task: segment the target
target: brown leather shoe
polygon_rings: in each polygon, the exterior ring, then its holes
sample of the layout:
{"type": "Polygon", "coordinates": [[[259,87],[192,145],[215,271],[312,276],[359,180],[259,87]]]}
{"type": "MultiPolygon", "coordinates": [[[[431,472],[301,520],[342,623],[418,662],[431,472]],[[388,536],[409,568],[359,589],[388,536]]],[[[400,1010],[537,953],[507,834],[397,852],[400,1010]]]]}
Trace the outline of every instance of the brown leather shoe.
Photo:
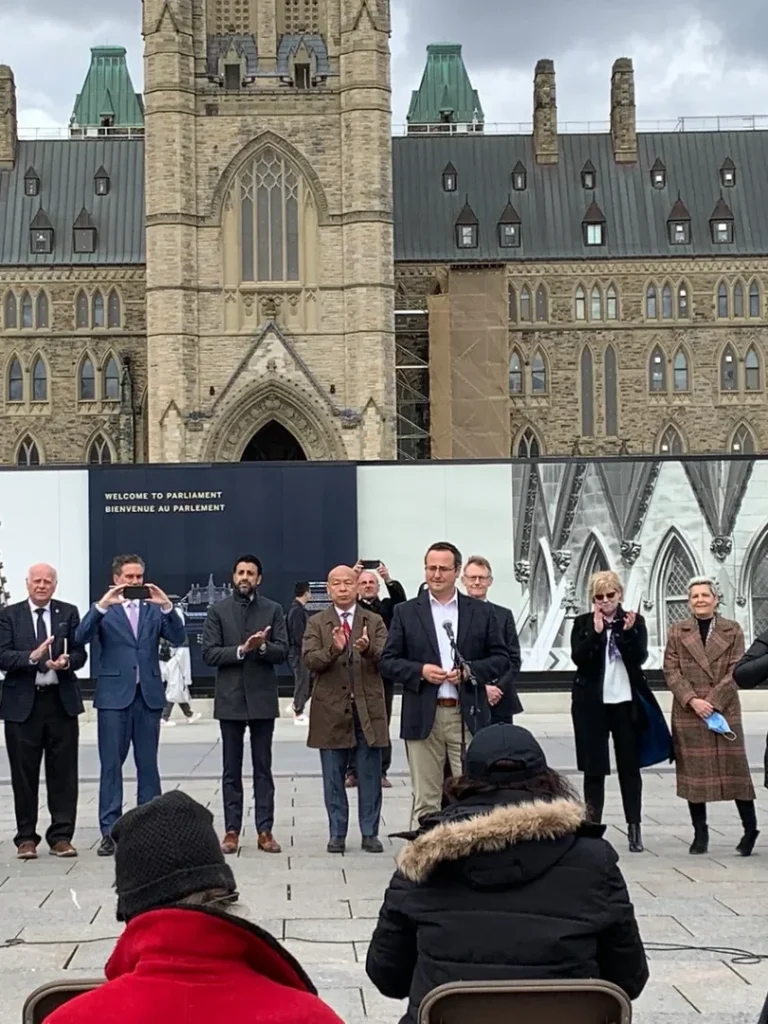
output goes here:
{"type": "Polygon", "coordinates": [[[239,836],[237,832],[233,831],[227,831],[222,841],[221,846],[222,852],[226,855],[236,854],[238,852],[239,844],[239,836]]]}
{"type": "Polygon", "coordinates": [[[67,841],[59,841],[52,846],[50,850],[50,854],[60,858],[72,858],[78,856],[77,850],[73,847],[71,843],[67,841]]]}
{"type": "Polygon", "coordinates": [[[274,839],[271,832],[263,832],[258,834],[258,848],[264,852],[275,854],[281,853],[281,847],[274,839]]]}
{"type": "Polygon", "coordinates": [[[38,855],[36,845],[33,841],[22,841],[17,848],[17,859],[27,860],[36,859],[38,855]]]}
{"type": "Polygon", "coordinates": [[[382,788],[392,788],[392,784],[390,780],[386,776],[382,776],[382,788]]]}
{"type": "Polygon", "coordinates": [[[357,777],[351,774],[348,774],[345,779],[345,787],[349,789],[351,788],[355,788],[358,786],[358,782],[357,777]]]}

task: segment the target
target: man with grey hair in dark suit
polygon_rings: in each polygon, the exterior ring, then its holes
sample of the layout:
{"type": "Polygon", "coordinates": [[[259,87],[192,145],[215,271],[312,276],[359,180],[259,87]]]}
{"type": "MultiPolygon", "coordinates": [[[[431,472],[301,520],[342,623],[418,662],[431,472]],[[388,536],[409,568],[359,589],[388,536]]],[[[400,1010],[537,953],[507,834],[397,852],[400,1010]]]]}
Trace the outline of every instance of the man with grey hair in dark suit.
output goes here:
{"type": "Polygon", "coordinates": [[[236,560],[233,571],[234,592],[232,596],[210,607],[203,631],[202,656],[206,664],[217,669],[214,698],[214,716],[220,723],[223,759],[222,792],[226,827],[221,849],[228,855],[238,851],[243,812],[242,764],[246,726],[250,734],[254,784],[255,815],[259,849],[269,854],[282,851],[272,834],[274,819],[274,783],[272,775],[272,743],[275,719],[279,717],[278,685],[275,666],[285,661],[288,654],[288,638],[283,610],[279,604],[260,595],[258,589],[263,574],[261,561],[254,555],[246,554],[236,560]]]}

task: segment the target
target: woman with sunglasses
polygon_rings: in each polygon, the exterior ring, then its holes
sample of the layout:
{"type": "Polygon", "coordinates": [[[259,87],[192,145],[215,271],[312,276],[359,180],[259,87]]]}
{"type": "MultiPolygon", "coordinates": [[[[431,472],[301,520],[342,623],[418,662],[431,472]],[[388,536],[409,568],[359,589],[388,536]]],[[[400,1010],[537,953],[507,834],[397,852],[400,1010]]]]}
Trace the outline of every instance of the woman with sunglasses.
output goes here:
{"type": "Polygon", "coordinates": [[[618,575],[612,571],[594,573],[589,582],[590,612],[579,616],[574,621],[571,638],[572,659],[577,669],[572,686],[572,710],[578,769],[584,773],[584,797],[590,820],[598,824],[602,820],[605,792],[605,777],[610,774],[609,735],[612,737],[631,853],[643,852],[641,829],[642,784],[640,770],[639,733],[647,724],[645,709],[650,705],[661,715],[641,668],[647,657],[647,631],[644,619],[639,613],[622,609],[623,586],[618,575]]]}

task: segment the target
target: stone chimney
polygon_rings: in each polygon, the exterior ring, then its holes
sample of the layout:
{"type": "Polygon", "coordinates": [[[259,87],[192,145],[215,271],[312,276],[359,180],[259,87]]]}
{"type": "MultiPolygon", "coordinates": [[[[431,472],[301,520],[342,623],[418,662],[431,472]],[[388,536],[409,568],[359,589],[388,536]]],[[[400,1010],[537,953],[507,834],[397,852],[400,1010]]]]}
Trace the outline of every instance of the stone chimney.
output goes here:
{"type": "Polygon", "coordinates": [[[628,58],[620,58],[613,64],[611,91],[611,134],[615,160],[619,163],[636,163],[638,159],[634,74],[632,60],[628,58]]]}
{"type": "Polygon", "coordinates": [[[17,110],[15,80],[11,68],[5,65],[0,65],[0,170],[12,169],[15,165],[17,136],[17,110]]]}
{"type": "Polygon", "coordinates": [[[533,116],[534,138],[534,148],[537,164],[557,164],[559,155],[558,145],[555,70],[553,60],[542,59],[537,62],[534,80],[534,112],[533,116]]]}

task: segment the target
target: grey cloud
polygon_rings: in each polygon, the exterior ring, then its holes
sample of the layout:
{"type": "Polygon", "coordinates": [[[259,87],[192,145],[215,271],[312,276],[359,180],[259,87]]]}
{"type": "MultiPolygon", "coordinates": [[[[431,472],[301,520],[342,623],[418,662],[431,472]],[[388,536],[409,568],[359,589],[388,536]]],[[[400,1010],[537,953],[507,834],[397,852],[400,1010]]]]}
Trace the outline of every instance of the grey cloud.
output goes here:
{"type": "Polygon", "coordinates": [[[85,0],[4,0],[2,11],[3,15],[18,16],[24,19],[31,25],[42,18],[74,27],[92,27],[100,22],[124,22],[128,24],[135,23],[140,16],[141,5],[140,0],[100,0],[97,7],[85,0]]]}

